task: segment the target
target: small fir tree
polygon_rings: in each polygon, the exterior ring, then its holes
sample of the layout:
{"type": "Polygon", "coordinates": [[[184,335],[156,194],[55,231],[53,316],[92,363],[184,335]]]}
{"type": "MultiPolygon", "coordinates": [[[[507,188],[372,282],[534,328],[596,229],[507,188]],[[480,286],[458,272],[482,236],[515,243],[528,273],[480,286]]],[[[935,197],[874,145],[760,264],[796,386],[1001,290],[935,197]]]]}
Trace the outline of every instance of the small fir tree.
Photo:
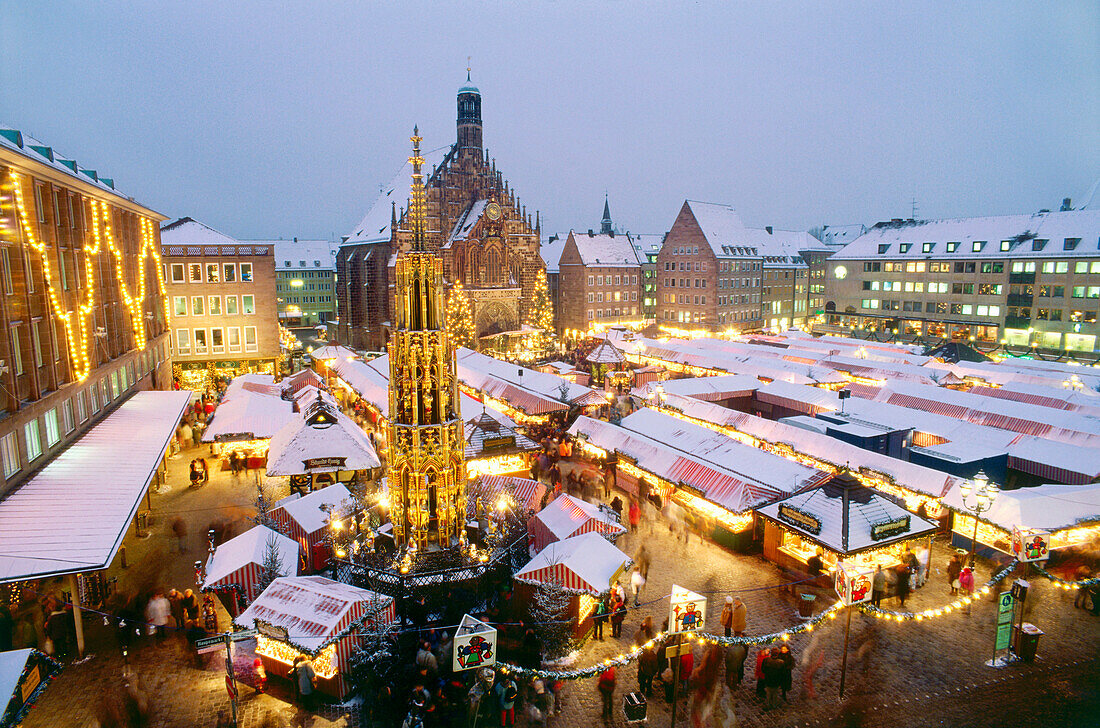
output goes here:
{"type": "Polygon", "coordinates": [[[274,505],[269,497],[261,482],[257,478],[257,491],[254,503],[257,512],[255,516],[251,516],[250,520],[257,525],[264,526],[285,535],[284,530],[278,524],[275,519],[271,516],[270,512],[274,505]]]}
{"type": "Polygon", "coordinates": [[[571,597],[560,580],[552,579],[539,583],[534,593],[531,609],[535,632],[541,642],[543,658],[549,660],[558,659],[568,654],[572,646],[572,622],[569,618],[569,608],[571,597]]]}
{"type": "Polygon", "coordinates": [[[266,542],[263,560],[257,582],[257,593],[261,593],[277,578],[285,575],[281,556],[278,546],[278,542],[275,536],[271,534],[266,542]]]}
{"type": "Polygon", "coordinates": [[[554,345],[555,335],[553,309],[553,305],[549,295],[545,271],[540,268],[536,277],[534,294],[525,323],[539,330],[534,339],[535,349],[539,351],[546,351],[554,345]]]}
{"type": "Polygon", "coordinates": [[[458,347],[476,348],[476,330],[474,325],[471,302],[460,281],[457,281],[452,289],[448,297],[446,313],[448,330],[453,344],[458,347]]]}

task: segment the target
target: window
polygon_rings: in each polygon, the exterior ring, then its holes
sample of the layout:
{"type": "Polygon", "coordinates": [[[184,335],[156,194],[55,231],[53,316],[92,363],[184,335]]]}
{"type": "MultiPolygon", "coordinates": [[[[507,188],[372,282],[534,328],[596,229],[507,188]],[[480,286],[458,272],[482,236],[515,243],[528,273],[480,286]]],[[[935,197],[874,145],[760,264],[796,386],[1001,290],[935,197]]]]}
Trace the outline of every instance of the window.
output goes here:
{"type": "Polygon", "coordinates": [[[925,242],[922,246],[922,253],[930,253],[934,250],[935,244],[934,242],[925,242]]]}
{"type": "Polygon", "coordinates": [[[201,283],[203,280],[202,266],[198,263],[190,263],[188,266],[188,281],[191,283],[201,283]]]}
{"type": "Polygon", "coordinates": [[[983,262],[981,265],[981,273],[1003,273],[1004,269],[1004,262],[983,262]]]}
{"type": "Polygon", "coordinates": [[[238,302],[238,296],[225,296],[225,311],[226,315],[236,315],[239,313],[238,302]]]}
{"type": "Polygon", "coordinates": [[[617,286],[622,285],[621,280],[621,276],[616,274],[615,279],[615,285],[617,286]]]}
{"type": "Polygon", "coordinates": [[[175,296],[173,299],[173,308],[175,316],[187,316],[187,296],[175,296]]]}
{"type": "Polygon", "coordinates": [[[10,254],[8,248],[4,247],[0,252],[0,256],[2,256],[3,280],[4,292],[10,296],[13,292],[11,272],[10,254]]]}
{"type": "Polygon", "coordinates": [[[47,447],[51,447],[59,442],[60,438],[60,434],[58,426],[57,410],[55,408],[47,411],[43,417],[43,422],[45,427],[47,447]]]}
{"type": "Polygon", "coordinates": [[[210,296],[208,299],[209,315],[221,315],[222,311],[221,305],[222,301],[221,296],[210,296]]]}
{"type": "Polygon", "coordinates": [[[913,245],[910,243],[899,243],[899,252],[903,254],[908,252],[913,245]]]}
{"type": "Polygon", "coordinates": [[[594,315],[592,309],[588,309],[587,312],[587,318],[588,320],[592,320],[594,315]]]}
{"type": "Polygon", "coordinates": [[[598,277],[597,275],[597,285],[603,286],[604,282],[604,277],[603,275],[599,275],[598,277]]]}
{"type": "Polygon", "coordinates": [[[1036,239],[1032,241],[1032,251],[1042,251],[1045,247],[1049,240],[1043,239],[1036,239]]]}
{"type": "Polygon", "coordinates": [[[245,350],[247,352],[254,352],[258,351],[256,330],[256,326],[244,326],[245,350]]]}
{"type": "Polygon", "coordinates": [[[946,250],[949,254],[955,252],[958,248],[960,244],[959,242],[947,242],[946,246],[946,250]]]}
{"type": "Polygon", "coordinates": [[[240,281],[245,282],[253,282],[253,263],[243,263],[239,263],[240,281]]]}
{"type": "Polygon", "coordinates": [[[890,244],[878,244],[878,254],[883,254],[887,253],[890,247],[890,244]]]}
{"type": "Polygon", "coordinates": [[[221,282],[220,271],[220,266],[216,263],[208,263],[205,265],[206,273],[206,277],[205,279],[207,283],[217,283],[221,282]]]}
{"type": "Polygon", "coordinates": [[[1051,293],[1052,297],[1060,298],[1064,298],[1065,292],[1065,286],[1053,286],[1051,293]]]}
{"type": "Polygon", "coordinates": [[[32,344],[36,367],[41,367],[43,363],[41,340],[39,329],[40,322],[35,322],[31,323],[32,344]]]}
{"type": "Polygon", "coordinates": [[[254,295],[241,295],[242,313],[246,315],[252,315],[255,313],[254,300],[254,295]]]}
{"type": "Polygon", "coordinates": [[[1084,274],[1088,273],[1089,265],[1087,261],[1076,261],[1075,266],[1074,273],[1079,274],[1084,274]]]}
{"type": "Polygon", "coordinates": [[[603,292],[599,292],[595,295],[597,296],[597,302],[603,302],[603,296],[604,296],[603,292]]]}
{"type": "Polygon", "coordinates": [[[207,353],[208,345],[207,333],[205,329],[194,329],[194,338],[195,354],[203,354],[207,353]]]}
{"type": "Polygon", "coordinates": [[[1100,298],[1100,286],[1089,286],[1087,290],[1087,298],[1100,298]]]}
{"type": "Polygon", "coordinates": [[[171,283],[185,283],[185,266],[181,263],[172,263],[169,267],[169,275],[171,283]]]}
{"type": "Polygon", "coordinates": [[[222,328],[213,328],[210,330],[211,338],[211,347],[212,353],[224,353],[224,333],[222,328]]]}
{"type": "Polygon", "coordinates": [[[117,398],[121,392],[120,377],[120,371],[117,369],[112,372],[110,377],[111,395],[110,397],[112,400],[117,398]]]}
{"type": "Polygon", "coordinates": [[[25,424],[24,431],[26,450],[28,461],[32,461],[38,457],[42,453],[39,428],[37,419],[33,419],[25,424]]]}
{"type": "Polygon", "coordinates": [[[19,326],[12,326],[11,331],[12,355],[16,375],[22,375],[24,370],[21,352],[21,346],[19,326]]]}
{"type": "Polygon", "coordinates": [[[191,350],[190,341],[190,333],[189,329],[182,328],[177,330],[177,354],[184,355],[189,355],[191,350]]]}
{"type": "Polygon", "coordinates": [[[974,241],[972,244],[972,252],[981,252],[984,246],[986,241],[974,241]]]}
{"type": "MultiPolygon", "coordinates": [[[[594,285],[594,276],[589,274],[588,279],[588,283],[589,287],[594,285]]],[[[667,263],[666,266],[667,268],[667,263]]]]}
{"type": "Polygon", "coordinates": [[[4,477],[9,478],[20,469],[21,465],[19,460],[19,456],[15,432],[11,432],[0,439],[0,460],[2,460],[3,466],[4,477]]]}
{"type": "Polygon", "coordinates": [[[1002,252],[1006,252],[1010,251],[1011,247],[1011,240],[1002,240],[1000,244],[1000,249],[1002,252]]]}
{"type": "Polygon", "coordinates": [[[197,316],[201,316],[205,315],[205,298],[202,296],[192,296],[192,315],[197,316]]]}
{"type": "Polygon", "coordinates": [[[100,407],[99,392],[99,386],[93,385],[88,389],[88,393],[91,410],[93,414],[99,411],[100,407]]]}
{"type": "Polygon", "coordinates": [[[85,392],[80,392],[75,395],[76,407],[76,416],[78,421],[82,423],[87,420],[87,415],[85,397],[85,392]]]}
{"type": "MultiPolygon", "coordinates": [[[[1095,274],[1100,273],[1100,261],[1094,261],[1090,263],[1089,274],[1095,274]]],[[[1064,263],[1060,265],[1065,265],[1064,263]]]]}
{"type": "Polygon", "coordinates": [[[589,302],[594,302],[594,293],[590,291],[587,295],[588,301],[589,302]]]}
{"type": "Polygon", "coordinates": [[[228,342],[228,351],[231,353],[239,353],[241,350],[241,346],[240,331],[239,327],[229,327],[226,329],[228,342]]]}
{"type": "Polygon", "coordinates": [[[237,282],[237,275],[236,264],[230,263],[226,263],[222,265],[223,271],[223,281],[227,283],[237,282]]]}
{"type": "Polygon", "coordinates": [[[1076,249],[1080,242],[1082,238],[1065,238],[1064,241],[1063,249],[1067,251],[1071,251],[1076,249]]]}
{"type": "Polygon", "coordinates": [[[978,287],[978,295],[999,295],[1003,292],[1003,288],[1002,284],[980,284],[978,287]]]}
{"type": "Polygon", "coordinates": [[[638,283],[638,276],[636,275],[632,275],[631,278],[631,285],[637,285],[638,283]]]}

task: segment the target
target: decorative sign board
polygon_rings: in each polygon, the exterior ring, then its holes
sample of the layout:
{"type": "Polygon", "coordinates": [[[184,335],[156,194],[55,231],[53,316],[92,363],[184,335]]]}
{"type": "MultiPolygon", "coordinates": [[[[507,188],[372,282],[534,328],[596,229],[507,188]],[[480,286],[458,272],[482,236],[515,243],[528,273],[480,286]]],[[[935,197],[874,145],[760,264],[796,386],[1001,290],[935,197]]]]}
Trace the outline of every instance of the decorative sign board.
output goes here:
{"type": "Polygon", "coordinates": [[[1022,530],[1014,527],[1012,538],[1012,550],[1013,556],[1022,562],[1032,562],[1046,560],[1049,555],[1050,533],[1046,532],[1027,529],[1022,530]]]}
{"type": "Polygon", "coordinates": [[[908,532],[910,528],[910,516],[905,516],[900,518],[871,524],[871,538],[875,541],[886,539],[908,532]]]}
{"type": "Polygon", "coordinates": [[[870,601],[874,574],[873,570],[867,567],[843,562],[838,562],[835,575],[835,590],[842,601],[846,606],[850,606],[870,601]]]}
{"type": "Polygon", "coordinates": [[[282,642],[288,642],[288,631],[286,627],[272,624],[257,619],[255,622],[257,632],[269,638],[282,642]]]}
{"type": "Polygon", "coordinates": [[[820,519],[813,515],[792,506],[782,504],[778,506],[778,514],[779,518],[807,531],[814,534],[819,534],[822,527],[820,519]]]}
{"type": "Polygon", "coordinates": [[[497,651],[497,629],[467,614],[462,619],[454,637],[454,643],[452,669],[457,672],[496,665],[497,651]]]}
{"type": "Polygon", "coordinates": [[[515,435],[507,435],[488,438],[484,438],[482,441],[482,446],[484,450],[498,449],[500,448],[513,447],[515,444],[515,435]]]}
{"type": "Polygon", "coordinates": [[[678,585],[673,585],[670,601],[669,628],[670,632],[694,631],[703,628],[705,621],[707,598],[678,585]]]}
{"type": "Polygon", "coordinates": [[[336,467],[341,468],[345,467],[346,457],[339,457],[332,456],[328,457],[321,457],[302,460],[304,467],[308,470],[318,468],[336,467]]]}

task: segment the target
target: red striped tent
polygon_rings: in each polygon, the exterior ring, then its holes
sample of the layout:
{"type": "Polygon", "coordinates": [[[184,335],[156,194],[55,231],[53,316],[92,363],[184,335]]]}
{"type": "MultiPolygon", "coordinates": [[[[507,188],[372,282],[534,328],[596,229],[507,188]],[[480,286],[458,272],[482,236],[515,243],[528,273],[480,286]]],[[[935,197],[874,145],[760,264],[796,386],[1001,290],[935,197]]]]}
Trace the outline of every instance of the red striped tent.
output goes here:
{"type": "MultiPolygon", "coordinates": [[[[257,526],[221,544],[208,559],[205,568],[205,577],[202,587],[203,591],[232,590],[233,585],[240,586],[246,603],[252,602],[258,595],[257,585],[262,578],[269,541],[274,542],[281,563],[280,576],[297,576],[299,563],[299,543],[265,526],[257,526]]],[[[225,599],[228,605],[235,605],[236,599],[225,599]]],[[[231,614],[236,614],[236,609],[227,607],[231,614]]]]}
{"type": "Polygon", "coordinates": [[[350,686],[345,677],[350,670],[350,659],[356,650],[360,634],[381,625],[392,625],[396,618],[394,601],[391,597],[318,576],[277,578],[233,623],[245,629],[256,629],[256,620],[286,630],[287,638],[284,643],[266,636],[258,641],[257,650],[269,675],[289,676],[293,655],[302,654],[315,658],[330,646],[334,646],[332,673],[325,674],[322,665],[315,663],[318,674],[317,689],[340,700],[349,692],[350,686]]]}
{"type": "Polygon", "coordinates": [[[528,530],[535,549],[540,551],[553,542],[588,533],[606,534],[614,538],[625,532],[625,528],[619,522],[614,512],[601,509],[597,506],[563,493],[528,521],[528,530]]]}
{"type": "Polygon", "coordinates": [[[329,549],[323,541],[328,522],[328,516],[322,506],[332,506],[337,512],[341,511],[340,505],[351,499],[351,494],[343,485],[334,484],[320,490],[316,490],[305,496],[294,495],[279,501],[269,513],[283,532],[299,543],[304,564],[302,571],[319,571],[326,567],[329,557],[329,549]]]}
{"type": "Polygon", "coordinates": [[[606,592],[632,562],[627,555],[599,534],[592,532],[555,542],[543,549],[526,565],[515,574],[515,579],[525,583],[534,584],[555,580],[563,584],[565,588],[575,593],[585,593],[596,596],[606,592]]]}
{"type": "Polygon", "coordinates": [[[499,475],[483,475],[467,487],[468,512],[472,515],[478,498],[488,507],[493,508],[502,494],[510,498],[518,512],[523,513],[529,510],[538,511],[541,501],[547,487],[538,481],[519,477],[499,475]]]}

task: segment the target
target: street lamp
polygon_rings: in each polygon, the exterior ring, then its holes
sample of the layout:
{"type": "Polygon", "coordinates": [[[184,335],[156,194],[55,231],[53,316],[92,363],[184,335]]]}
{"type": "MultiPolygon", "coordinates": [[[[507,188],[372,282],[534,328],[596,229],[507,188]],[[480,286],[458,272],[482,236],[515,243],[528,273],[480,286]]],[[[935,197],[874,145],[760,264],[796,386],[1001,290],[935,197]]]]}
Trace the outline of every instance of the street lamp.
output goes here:
{"type": "Polygon", "coordinates": [[[991,509],[998,492],[996,484],[992,483],[982,469],[973,477],[973,487],[969,480],[964,480],[960,487],[960,493],[962,497],[963,507],[968,511],[973,513],[974,523],[974,530],[968,563],[972,572],[974,568],[979,515],[991,509]],[[972,504],[970,499],[972,495],[974,499],[972,504]]]}

